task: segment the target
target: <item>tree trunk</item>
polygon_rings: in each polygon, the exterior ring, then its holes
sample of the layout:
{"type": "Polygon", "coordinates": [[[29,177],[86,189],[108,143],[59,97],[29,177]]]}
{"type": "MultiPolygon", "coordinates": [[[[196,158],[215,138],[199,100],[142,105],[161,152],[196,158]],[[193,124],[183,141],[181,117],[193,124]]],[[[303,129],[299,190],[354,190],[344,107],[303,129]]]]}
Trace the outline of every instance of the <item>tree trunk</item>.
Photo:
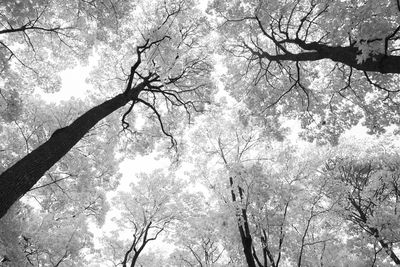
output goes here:
{"type": "Polygon", "coordinates": [[[135,266],[137,262],[137,260],[139,256],[140,251],[139,253],[135,253],[132,259],[130,267],[135,267],[135,266]]]}
{"type": "Polygon", "coordinates": [[[245,255],[246,261],[249,267],[256,267],[256,264],[254,258],[252,254],[252,237],[247,237],[243,235],[242,234],[243,231],[240,231],[241,226],[239,226],[239,230],[241,233],[241,239],[243,247],[243,251],[245,255]]]}
{"type": "MultiPolygon", "coordinates": [[[[248,224],[247,213],[246,209],[241,208],[241,215],[237,214],[238,218],[238,227],[240,235],[243,248],[243,251],[245,255],[246,261],[249,267],[256,267],[256,263],[252,253],[252,249],[253,247],[252,242],[252,238],[248,224]],[[239,217],[243,220],[242,223],[239,217]]],[[[233,189],[233,178],[231,177],[230,176],[229,180],[231,188],[231,193],[232,201],[233,203],[237,202],[235,193],[233,189]]],[[[242,197],[242,190],[239,186],[238,188],[239,192],[241,199],[242,197]]]]}
{"type": "Polygon", "coordinates": [[[91,109],[78,118],[68,126],[54,132],[50,139],[38,147],[1,174],[0,177],[0,218],[4,216],[9,208],[21,197],[33,187],[38,180],[76,144],[89,130],[101,120],[121,107],[125,105],[130,101],[136,99],[145,85],[140,84],[139,85],[124,93],[118,95],[91,109]]]}

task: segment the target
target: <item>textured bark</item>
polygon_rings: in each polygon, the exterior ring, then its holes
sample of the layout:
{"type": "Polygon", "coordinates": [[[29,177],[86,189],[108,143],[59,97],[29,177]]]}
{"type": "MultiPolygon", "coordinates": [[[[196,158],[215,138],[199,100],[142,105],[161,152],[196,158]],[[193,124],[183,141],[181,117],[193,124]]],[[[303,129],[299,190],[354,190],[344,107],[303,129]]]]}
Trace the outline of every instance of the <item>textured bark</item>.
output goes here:
{"type": "Polygon", "coordinates": [[[122,94],[120,94],[105,102],[89,110],[78,118],[68,126],[54,132],[50,139],[38,147],[1,174],[0,177],[0,218],[4,216],[9,208],[21,197],[33,187],[38,180],[78,142],[89,130],[101,120],[121,107],[125,105],[130,101],[137,98],[144,85],[140,83],[138,86],[122,94]]]}

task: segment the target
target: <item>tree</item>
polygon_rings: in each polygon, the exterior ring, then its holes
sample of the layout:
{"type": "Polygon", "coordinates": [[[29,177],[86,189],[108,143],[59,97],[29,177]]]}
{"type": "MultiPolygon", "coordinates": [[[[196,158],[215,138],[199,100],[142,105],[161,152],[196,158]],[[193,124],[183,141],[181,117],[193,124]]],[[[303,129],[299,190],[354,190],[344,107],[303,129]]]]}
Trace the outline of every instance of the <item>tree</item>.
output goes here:
{"type": "MultiPolygon", "coordinates": [[[[208,171],[207,165],[213,160],[221,169],[215,174],[222,183],[228,185],[228,192],[225,190],[221,193],[226,203],[231,203],[229,209],[235,216],[235,220],[242,244],[242,248],[246,261],[249,266],[256,266],[252,253],[253,244],[252,233],[248,219],[248,214],[247,209],[249,204],[247,192],[249,184],[246,184],[236,172],[241,166],[242,161],[256,161],[258,157],[262,157],[263,153],[261,153],[254,148],[258,145],[262,147],[266,145],[261,142],[269,137],[262,136],[263,130],[251,124],[243,125],[240,120],[240,112],[227,108],[223,105],[213,110],[203,118],[206,125],[198,124],[200,131],[194,135],[197,141],[194,148],[201,153],[192,153],[195,155],[200,154],[207,155],[203,160],[195,159],[196,162],[206,164],[197,168],[203,170],[200,175],[210,180],[212,176],[208,171]],[[246,126],[250,128],[248,131],[246,126]]],[[[214,182],[211,182],[210,188],[215,188],[214,182]]],[[[227,186],[219,185],[223,188],[227,186]]]]}
{"type": "Polygon", "coordinates": [[[110,0],[40,0],[36,1],[2,1],[0,7],[0,146],[0,266],[79,266],[109,262],[115,266],[174,265],[278,267],[283,265],[304,266],[387,266],[400,263],[398,252],[400,237],[398,209],[399,201],[398,148],[394,137],[374,138],[348,146],[340,136],[346,130],[362,122],[373,133],[381,134],[391,128],[399,133],[399,24],[400,2],[392,0],[375,1],[287,0],[256,1],[252,0],[210,1],[208,17],[199,11],[196,0],[146,0],[132,1],[110,0]],[[108,192],[116,189],[119,180],[118,163],[122,158],[152,151],[156,147],[177,149],[177,137],[184,167],[166,174],[159,170],[148,175],[139,175],[127,192],[117,191],[111,205],[107,202],[108,192]],[[59,71],[86,61],[92,51],[98,60],[89,80],[93,87],[85,100],[72,99],[55,105],[46,103],[33,95],[38,90],[47,93],[57,91],[60,85],[59,71]],[[310,141],[316,139],[318,144],[339,144],[336,148],[309,143],[304,148],[285,138],[292,118],[302,120],[301,135],[310,141]],[[102,247],[96,251],[89,223],[102,227],[109,209],[115,229],[104,233],[102,247]],[[174,252],[169,256],[154,248],[167,236],[174,252]],[[228,71],[216,80],[212,72],[213,58],[228,71]],[[173,177],[189,171],[192,184],[188,187],[173,177]],[[185,119],[191,122],[193,112],[207,113],[195,118],[196,126],[187,129],[185,119]],[[190,192],[200,183],[202,194],[190,192]],[[215,96],[213,83],[221,85],[215,96]]]}
{"type": "MultiPolygon", "coordinates": [[[[62,264],[80,265],[85,251],[89,251],[93,246],[91,234],[87,231],[89,222],[102,225],[108,208],[105,191],[115,189],[119,178],[118,169],[119,161],[114,158],[117,150],[116,138],[112,138],[117,131],[112,130],[111,117],[92,129],[79,144],[72,149],[69,154],[52,167],[45,175],[7,214],[2,220],[2,229],[0,237],[3,241],[0,251],[8,257],[11,265],[20,266],[26,266],[21,260],[29,258],[30,261],[44,266],[51,265],[50,258],[54,263],[63,257],[57,253],[68,252],[62,264]],[[14,255],[16,251],[22,251],[18,256],[14,255]],[[30,242],[24,241],[23,236],[30,242]],[[53,233],[50,237],[49,232],[53,233]]],[[[47,139],[55,129],[66,124],[88,106],[82,101],[71,101],[54,106],[32,97],[28,105],[23,105],[21,115],[16,122],[2,125],[1,135],[2,141],[2,167],[15,160],[21,155],[28,153],[39,144],[47,139]]]]}
{"type": "MultiPolygon", "coordinates": [[[[101,120],[118,109],[130,103],[130,107],[122,117],[123,129],[128,129],[129,125],[126,118],[136,104],[140,103],[153,112],[156,118],[161,124],[161,131],[171,138],[172,146],[175,141],[163,125],[158,107],[165,103],[165,107],[171,112],[182,106],[188,113],[197,109],[204,96],[210,88],[206,77],[211,69],[206,55],[200,55],[204,48],[199,41],[197,32],[204,29],[195,15],[191,20],[182,21],[192,10],[190,3],[180,1],[155,8],[153,18],[157,17],[152,28],[142,34],[143,38],[142,45],[137,45],[133,54],[131,40],[122,43],[129,52],[129,59],[126,63],[131,66],[129,72],[119,84],[125,84],[123,92],[96,106],[80,116],[69,125],[54,132],[49,139],[5,171],[0,176],[1,199],[0,216],[4,216],[9,207],[24,194],[58,161],[78,142],[84,137],[87,132],[101,120]],[[170,55],[172,50],[175,56],[170,55]]],[[[122,45],[110,43],[111,47],[122,45]]],[[[121,30],[119,37],[125,33],[121,30]]],[[[129,33],[129,26],[125,30],[129,33]]]]}
{"type": "Polygon", "coordinates": [[[220,1],[214,1],[222,16],[231,11],[235,15],[240,15],[234,18],[225,16],[228,22],[242,22],[252,29],[252,34],[261,33],[253,39],[247,40],[242,36],[238,37],[243,39],[242,47],[248,49],[255,57],[275,62],[284,61],[300,62],[327,59],[344,64],[348,66],[362,71],[386,73],[400,73],[399,64],[400,58],[396,53],[397,46],[396,42],[400,28],[396,21],[400,8],[400,3],[395,1],[385,1],[378,3],[370,1],[361,1],[357,7],[350,0],[339,3],[334,3],[330,1],[293,1],[285,2],[280,0],[267,3],[259,1],[251,2],[250,8],[234,3],[224,3],[220,1]],[[266,42],[270,42],[270,47],[265,47],[266,42]],[[373,28],[377,32],[367,32],[373,28]],[[373,19],[366,19],[372,15],[373,19]],[[236,6],[237,10],[232,10],[236,6]]]}
{"type": "Polygon", "coordinates": [[[356,147],[359,153],[357,156],[352,153],[346,153],[346,156],[339,156],[332,159],[326,164],[326,171],[327,179],[336,184],[336,188],[342,192],[334,196],[339,199],[342,209],[341,215],[353,225],[354,236],[361,236],[366,235],[365,242],[369,243],[374,249],[373,265],[384,253],[396,264],[400,264],[399,256],[396,252],[400,243],[399,235],[398,212],[397,208],[399,199],[399,190],[398,185],[399,181],[398,170],[398,149],[394,149],[386,146],[383,142],[363,147],[356,147]],[[381,148],[388,149],[382,151],[381,148]]]}
{"type": "Polygon", "coordinates": [[[268,121],[277,116],[287,116],[301,119],[305,137],[336,143],[340,134],[361,122],[368,127],[371,133],[384,133],[384,127],[393,124],[398,126],[398,78],[400,57],[398,53],[399,23],[400,5],[398,1],[361,1],[356,4],[352,1],[315,1],[311,0],[297,1],[239,1],[229,2],[216,0],[211,5],[210,12],[222,20],[219,24],[223,42],[222,51],[227,59],[229,72],[226,82],[229,89],[237,99],[244,100],[255,114],[259,114],[262,120],[268,121]]]}
{"type": "Polygon", "coordinates": [[[184,200],[186,204],[182,213],[184,214],[180,220],[175,224],[173,233],[170,238],[177,247],[170,256],[176,266],[195,266],[210,267],[227,266],[224,243],[221,237],[220,228],[223,221],[221,214],[206,198],[204,194],[199,193],[186,196],[184,200]]]}
{"type": "Polygon", "coordinates": [[[278,266],[284,262],[291,262],[299,266],[308,259],[312,249],[323,243],[331,242],[334,231],[330,232],[323,226],[328,214],[335,203],[324,202],[321,186],[317,181],[316,171],[322,162],[322,157],[305,152],[301,154],[296,148],[288,146],[282,149],[280,144],[274,144],[268,130],[257,126],[257,121],[250,116],[241,117],[249,112],[244,108],[237,110],[223,105],[212,110],[210,114],[204,115],[203,121],[197,121],[197,130],[193,135],[197,142],[193,146],[194,152],[190,152],[197,167],[194,176],[203,178],[209,188],[215,192],[219,204],[232,220],[229,230],[237,236],[231,242],[239,242],[242,256],[248,266],[278,266]]]}
{"type": "Polygon", "coordinates": [[[129,192],[119,192],[113,201],[113,207],[121,213],[112,219],[116,222],[117,228],[104,238],[105,247],[103,254],[108,256],[107,260],[112,261],[115,266],[136,266],[139,260],[139,256],[143,254],[143,250],[147,247],[149,242],[155,240],[173,224],[180,216],[181,211],[179,205],[180,193],[182,195],[183,185],[171,176],[164,175],[161,170],[157,170],[149,174],[139,174],[137,182],[131,184],[129,192]]]}
{"type": "MultiPolygon", "coordinates": [[[[268,128],[258,127],[259,121],[251,116],[242,116],[249,111],[238,103],[218,104],[209,113],[196,118],[196,126],[190,136],[196,142],[188,142],[188,154],[194,165],[192,173],[194,181],[201,181],[210,189],[210,193],[219,208],[217,210],[223,223],[217,224],[219,239],[225,251],[224,258],[231,260],[228,265],[267,266],[335,266],[342,265],[363,266],[375,264],[386,266],[388,258],[377,240],[367,234],[359,227],[350,222],[347,216],[358,210],[352,207],[346,196],[353,190],[339,181],[337,170],[330,172],[325,170],[325,164],[348,156],[358,158],[362,161],[366,158],[383,159],[381,151],[395,156],[398,149],[393,147],[394,137],[384,136],[378,142],[375,136],[358,142],[354,137],[341,138],[339,147],[320,146],[299,140],[278,142],[268,136],[268,128]]],[[[377,178],[382,176],[376,175],[367,192],[362,194],[366,199],[378,203],[371,195],[393,201],[382,206],[390,206],[388,214],[393,213],[395,205],[395,196],[389,197],[382,196],[379,190],[390,187],[377,178]]],[[[396,239],[397,227],[392,223],[393,229],[386,233],[396,239]]],[[[371,223],[375,224],[382,213],[375,212],[371,223]]],[[[351,162],[349,166],[357,167],[351,162]]]]}

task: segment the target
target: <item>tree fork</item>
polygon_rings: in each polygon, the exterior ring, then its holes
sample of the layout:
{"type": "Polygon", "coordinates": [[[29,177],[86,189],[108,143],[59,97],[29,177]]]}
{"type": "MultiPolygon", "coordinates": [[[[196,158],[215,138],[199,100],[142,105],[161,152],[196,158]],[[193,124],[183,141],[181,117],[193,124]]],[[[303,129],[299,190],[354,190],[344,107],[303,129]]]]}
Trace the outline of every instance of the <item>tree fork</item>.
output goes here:
{"type": "Polygon", "coordinates": [[[57,162],[94,126],[100,121],[118,109],[124,106],[130,101],[138,98],[139,93],[144,89],[145,83],[141,83],[136,86],[106,101],[99,105],[94,107],[79,117],[67,127],[56,130],[48,140],[18,161],[0,175],[0,218],[4,216],[12,205],[35,185],[44,174],[48,170],[57,162]]]}

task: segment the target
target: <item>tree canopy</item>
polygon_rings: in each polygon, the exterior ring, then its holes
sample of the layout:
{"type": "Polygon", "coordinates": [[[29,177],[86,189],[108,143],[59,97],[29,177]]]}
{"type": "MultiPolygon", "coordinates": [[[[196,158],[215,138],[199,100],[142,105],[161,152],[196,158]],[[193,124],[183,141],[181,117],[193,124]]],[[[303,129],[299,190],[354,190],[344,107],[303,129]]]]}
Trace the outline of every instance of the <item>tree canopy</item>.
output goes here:
{"type": "Polygon", "coordinates": [[[0,146],[0,266],[258,266],[385,266],[400,265],[399,182],[399,146],[400,4],[398,0],[345,0],[341,1],[321,0],[243,0],[225,1],[167,0],[133,1],[111,0],[43,0],[11,1],[0,2],[0,135],[3,141],[0,146]],[[61,73],[88,64],[92,67],[86,82],[91,85],[85,96],[50,103],[42,98],[62,90],[76,91],[84,88],[66,88],[61,73]],[[164,169],[157,160],[154,166],[137,164],[139,158],[148,159],[154,156],[169,163],[164,169]],[[128,171],[122,171],[121,165],[131,163],[128,171]]]}
{"type": "Polygon", "coordinates": [[[360,122],[367,126],[372,133],[382,133],[385,126],[398,124],[398,98],[399,46],[398,39],[400,7],[398,1],[305,1],[213,1],[211,10],[221,21],[221,33],[224,44],[222,48],[232,64],[229,69],[228,88],[232,88],[237,98],[248,103],[254,113],[272,120],[277,116],[299,117],[307,130],[305,135],[310,138],[321,138],[331,142],[336,142],[339,135],[360,122]]]}

